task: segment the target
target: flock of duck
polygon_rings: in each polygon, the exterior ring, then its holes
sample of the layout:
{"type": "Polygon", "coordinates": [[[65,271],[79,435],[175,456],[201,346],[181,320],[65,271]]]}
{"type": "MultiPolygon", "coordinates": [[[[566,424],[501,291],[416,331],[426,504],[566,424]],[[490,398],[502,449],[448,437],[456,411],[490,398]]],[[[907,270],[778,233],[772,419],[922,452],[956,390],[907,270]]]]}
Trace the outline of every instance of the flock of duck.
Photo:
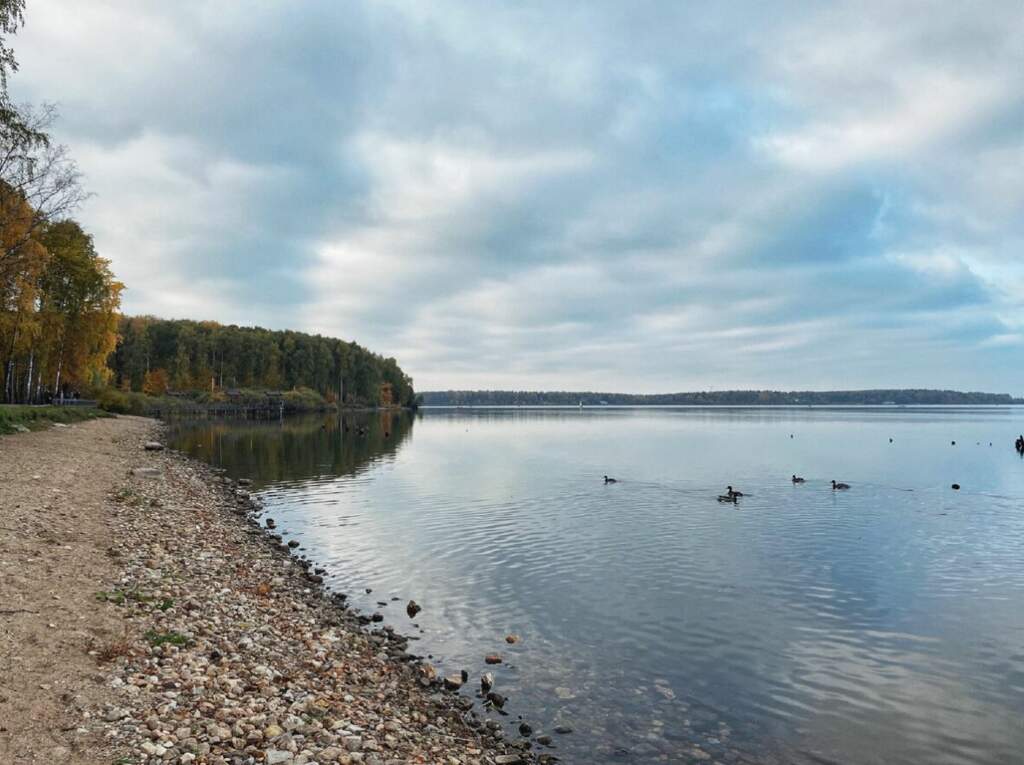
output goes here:
{"type": "MultiPolygon", "coordinates": [[[[717,496],[718,502],[737,502],[739,498],[745,496],[743,492],[736,490],[729,484],[726,493],[717,496]]],[[[833,491],[847,490],[851,488],[848,483],[838,482],[833,479],[831,485],[833,491]]],[[[806,482],[806,479],[793,474],[791,480],[793,484],[802,484],[806,482]]],[[[604,474],[603,478],[605,484],[615,484],[619,480],[604,474]]]]}
{"type": "MultiPolygon", "coordinates": [[[[740,497],[744,496],[743,492],[737,491],[731,485],[727,487],[727,493],[717,496],[718,502],[727,502],[736,503],[740,497]]],[[[849,484],[842,482],[838,482],[833,479],[831,482],[831,487],[833,491],[847,490],[851,488],[849,484]]],[[[793,474],[791,480],[793,484],[801,484],[806,483],[806,479],[793,474]]]]}
{"type": "MultiPolygon", "coordinates": [[[[736,503],[740,497],[744,496],[743,492],[737,491],[731,485],[727,487],[726,493],[717,496],[718,502],[725,502],[736,503]]],[[[1021,434],[1015,441],[1015,450],[1024,458],[1024,434],[1021,434]]],[[[842,482],[838,482],[833,479],[831,482],[831,487],[833,491],[838,491],[847,490],[851,488],[849,484],[842,482]]],[[[806,479],[793,473],[791,480],[793,484],[801,484],[806,483],[806,479]]],[[[610,484],[618,483],[617,479],[604,475],[604,484],[610,484]]],[[[959,490],[960,486],[957,482],[951,485],[952,490],[959,490]]],[[[893,439],[889,437],[889,442],[893,444],[893,439]]],[[[956,441],[951,441],[952,445],[956,445],[956,441]]]]}

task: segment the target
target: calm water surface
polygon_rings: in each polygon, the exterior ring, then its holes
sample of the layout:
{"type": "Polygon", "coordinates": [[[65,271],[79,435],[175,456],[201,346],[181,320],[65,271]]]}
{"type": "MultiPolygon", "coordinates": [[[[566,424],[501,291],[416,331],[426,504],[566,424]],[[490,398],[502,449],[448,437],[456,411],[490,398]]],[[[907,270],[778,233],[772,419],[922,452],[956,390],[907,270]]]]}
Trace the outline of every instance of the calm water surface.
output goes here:
{"type": "Polygon", "coordinates": [[[177,447],[254,482],[270,517],[330,574],[328,583],[365,611],[380,611],[396,629],[422,638],[411,650],[432,656],[445,673],[467,668],[476,682],[486,653],[502,652],[496,689],[509,696],[504,721],[511,731],[521,715],[540,733],[564,723],[575,732],[554,738],[563,761],[572,763],[721,761],[768,763],[1011,763],[1024,759],[1024,469],[1011,444],[1024,429],[1024,411],[1015,408],[912,409],[738,409],[430,410],[417,416],[389,414],[286,420],[282,423],[183,423],[171,441],[177,447]],[[748,494],[735,507],[715,501],[728,483],[748,494]],[[409,597],[424,606],[414,625],[403,609],[409,597]],[[831,492],[831,478],[851,483],[849,492],[831,492]],[[516,646],[503,642],[509,632],[522,637],[516,646]],[[804,486],[790,483],[794,472],[808,479],[804,486]],[[605,472],[621,482],[604,486],[605,472]]]}

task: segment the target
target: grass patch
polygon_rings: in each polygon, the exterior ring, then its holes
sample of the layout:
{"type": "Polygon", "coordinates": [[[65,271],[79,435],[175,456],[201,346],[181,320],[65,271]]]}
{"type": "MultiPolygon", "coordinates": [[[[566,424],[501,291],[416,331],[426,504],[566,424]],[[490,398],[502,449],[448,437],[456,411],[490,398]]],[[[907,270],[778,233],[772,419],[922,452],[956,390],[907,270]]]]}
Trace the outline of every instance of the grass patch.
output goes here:
{"type": "Polygon", "coordinates": [[[225,391],[189,391],[183,395],[169,396],[151,396],[143,393],[106,388],[96,394],[99,407],[110,412],[146,416],[158,415],[163,418],[196,416],[228,405],[245,408],[269,408],[276,411],[277,407],[282,406],[285,413],[315,412],[335,409],[334,404],[329,402],[319,393],[309,388],[303,387],[282,392],[271,398],[266,390],[250,389],[239,389],[234,396],[228,396],[225,391]]]}
{"type": "Polygon", "coordinates": [[[17,405],[0,405],[0,434],[20,433],[23,429],[39,430],[51,427],[56,423],[69,424],[111,415],[96,408],[81,406],[39,406],[17,405]]]}
{"type": "Polygon", "coordinates": [[[96,601],[113,603],[116,605],[122,605],[127,599],[124,593],[119,591],[110,592],[100,591],[96,595],[96,601]]]}
{"type": "Polygon", "coordinates": [[[185,646],[188,642],[187,638],[179,633],[173,632],[159,633],[153,630],[149,630],[144,636],[151,646],[155,647],[167,644],[178,646],[185,646]]]}
{"type": "Polygon", "coordinates": [[[156,596],[147,595],[137,590],[132,590],[126,591],[116,590],[111,592],[103,591],[96,592],[96,600],[102,602],[108,602],[117,605],[122,605],[129,601],[141,604],[154,604],[156,608],[162,611],[166,611],[173,607],[174,603],[173,599],[169,597],[164,597],[158,600],[156,596]]]}

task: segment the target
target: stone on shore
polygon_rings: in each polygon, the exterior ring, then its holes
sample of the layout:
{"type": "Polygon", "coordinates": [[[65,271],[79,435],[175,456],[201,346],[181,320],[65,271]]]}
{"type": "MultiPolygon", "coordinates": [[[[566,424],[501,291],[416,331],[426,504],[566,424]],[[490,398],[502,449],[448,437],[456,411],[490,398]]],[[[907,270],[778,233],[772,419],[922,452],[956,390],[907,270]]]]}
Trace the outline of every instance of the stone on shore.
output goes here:
{"type": "MultiPolygon", "coordinates": [[[[435,762],[464,765],[537,762],[533,755],[519,751],[477,717],[470,697],[438,692],[442,686],[457,692],[470,678],[465,670],[438,681],[434,668],[407,652],[409,641],[381,623],[381,613],[359,614],[346,608],[345,597],[323,591],[321,568],[308,559],[285,553],[301,543],[259,531],[259,507],[210,469],[168,449],[156,467],[132,468],[131,476],[163,478],[159,481],[129,481],[109,494],[119,498],[110,519],[110,557],[120,569],[116,578],[95,588],[109,594],[98,607],[123,616],[131,629],[95,651],[118,703],[93,716],[111,749],[141,765],[209,764],[306,765],[435,762]]],[[[486,703],[500,710],[506,697],[490,692],[486,703]]],[[[411,617],[422,609],[412,600],[406,608],[411,617]]],[[[276,522],[266,517],[262,522],[272,531],[276,522]]],[[[139,439],[123,448],[138,450],[139,439]]]]}
{"type": "Polygon", "coordinates": [[[444,685],[451,690],[457,690],[461,688],[464,683],[464,681],[461,675],[449,675],[444,678],[444,685]]]}
{"type": "Polygon", "coordinates": [[[147,441],[144,445],[144,449],[147,451],[161,451],[165,448],[163,444],[157,441],[147,441]]]}

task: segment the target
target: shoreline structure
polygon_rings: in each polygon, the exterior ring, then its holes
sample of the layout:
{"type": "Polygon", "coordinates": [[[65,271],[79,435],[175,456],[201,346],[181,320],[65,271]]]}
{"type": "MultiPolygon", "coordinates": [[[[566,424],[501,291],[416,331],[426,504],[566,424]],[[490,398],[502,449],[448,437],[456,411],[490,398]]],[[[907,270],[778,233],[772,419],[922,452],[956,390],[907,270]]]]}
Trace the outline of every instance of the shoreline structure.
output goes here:
{"type": "MultiPolygon", "coordinates": [[[[323,587],[321,575],[257,520],[261,510],[248,492],[207,465],[170,450],[146,450],[145,444],[163,431],[163,425],[144,418],[120,417],[0,438],[0,702],[0,761],[17,765],[46,762],[143,764],[180,763],[297,765],[317,763],[500,765],[554,761],[553,755],[532,753],[529,740],[506,741],[499,721],[478,717],[469,696],[458,694],[459,676],[442,680],[433,666],[408,651],[409,639],[388,627],[378,628],[323,587]]],[[[479,675],[471,675],[465,688],[479,687],[479,675]]]]}

